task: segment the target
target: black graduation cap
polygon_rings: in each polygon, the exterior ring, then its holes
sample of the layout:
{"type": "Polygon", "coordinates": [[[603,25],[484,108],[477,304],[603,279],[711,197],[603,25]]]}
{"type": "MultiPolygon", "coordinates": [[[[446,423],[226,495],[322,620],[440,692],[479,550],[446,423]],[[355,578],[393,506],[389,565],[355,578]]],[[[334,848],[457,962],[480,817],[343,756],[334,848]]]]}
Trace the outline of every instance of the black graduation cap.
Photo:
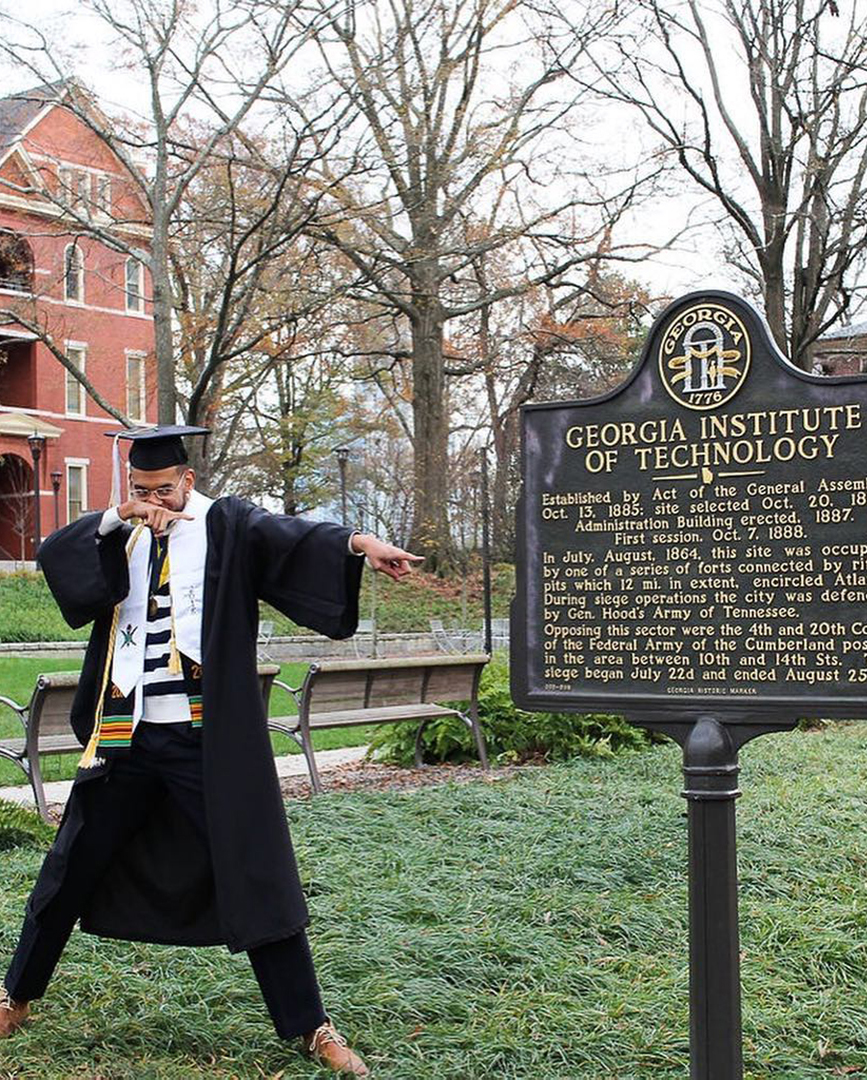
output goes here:
{"type": "Polygon", "coordinates": [[[189,458],[181,436],[194,436],[210,434],[210,429],[198,427],[178,425],[163,425],[154,427],[134,429],[124,429],[104,433],[112,438],[130,440],[132,444],[129,454],[129,463],[132,467],[148,471],[155,471],[175,465],[187,464],[189,458]]]}

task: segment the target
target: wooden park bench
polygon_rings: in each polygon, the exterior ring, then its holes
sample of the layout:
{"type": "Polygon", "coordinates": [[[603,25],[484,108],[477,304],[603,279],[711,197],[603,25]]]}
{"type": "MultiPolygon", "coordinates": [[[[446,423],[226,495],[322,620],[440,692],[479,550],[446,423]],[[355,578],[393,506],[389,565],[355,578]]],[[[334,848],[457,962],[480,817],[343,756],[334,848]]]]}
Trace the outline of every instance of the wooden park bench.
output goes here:
{"type": "Polygon", "coordinates": [[[419,721],[415,746],[416,765],[422,765],[422,736],[425,726],[433,719],[448,716],[460,719],[472,732],[483,769],[489,769],[484,739],[478,719],[478,688],[482,670],[489,660],[487,655],[438,656],[348,661],[322,661],[311,665],[301,686],[294,688],[276,679],[274,683],[292,696],[298,708],[298,716],[271,717],[269,727],[294,739],[304,752],[314,793],[323,790],[316,764],[311,735],[314,730],[406,721],[419,721]],[[466,712],[457,707],[456,701],[469,703],[466,712]]]}
{"type": "MultiPolygon", "coordinates": [[[[38,810],[44,820],[49,821],[40,764],[40,756],[76,752],[80,752],[82,748],[70,725],[70,711],[79,680],[79,672],[55,672],[38,675],[29,704],[24,706],[0,694],[0,704],[6,705],[18,716],[24,731],[24,738],[7,738],[0,736],[0,758],[11,760],[23,770],[30,783],[38,810]]],[[[273,682],[280,669],[277,664],[259,664],[258,668],[264,701],[267,709],[273,682]]]]}

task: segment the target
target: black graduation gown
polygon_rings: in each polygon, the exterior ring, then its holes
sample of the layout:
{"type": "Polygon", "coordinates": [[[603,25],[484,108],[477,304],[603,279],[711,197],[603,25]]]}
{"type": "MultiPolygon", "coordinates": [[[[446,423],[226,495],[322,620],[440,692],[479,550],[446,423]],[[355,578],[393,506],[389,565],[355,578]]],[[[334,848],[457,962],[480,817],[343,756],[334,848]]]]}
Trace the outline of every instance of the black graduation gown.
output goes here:
{"type": "MultiPolygon", "coordinates": [[[[208,513],[202,632],[203,770],[210,853],[170,799],[155,805],[146,825],[117,857],[81,919],[82,929],[104,936],[172,944],[225,944],[234,952],[290,937],[309,922],[289,834],[266,724],[257,671],[258,599],[265,600],[299,624],[333,638],[348,637],[356,630],[362,559],[348,553],[349,529],[270,513],[232,496],[215,500],[208,513]]],[[[75,628],[94,622],[70,721],[83,746],[91,734],[108,643],[113,608],[129,591],[125,546],[130,530],[125,526],[98,540],[99,513],[90,513],[48,537],[39,549],[39,562],[66,621],[75,628]]],[[[62,881],[68,855],[83,821],[74,786],[60,833],[31,899],[30,910],[36,918],[62,881]]],[[[112,767],[110,759],[104,765],[77,773],[76,785],[96,781],[112,767]]]]}

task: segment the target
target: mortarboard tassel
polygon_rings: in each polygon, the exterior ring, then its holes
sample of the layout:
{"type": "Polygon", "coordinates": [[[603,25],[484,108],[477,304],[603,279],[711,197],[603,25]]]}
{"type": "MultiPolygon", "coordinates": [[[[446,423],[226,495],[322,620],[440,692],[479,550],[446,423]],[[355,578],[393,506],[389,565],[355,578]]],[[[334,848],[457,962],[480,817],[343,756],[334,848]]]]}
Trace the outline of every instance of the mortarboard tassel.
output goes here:
{"type": "MultiPolygon", "coordinates": [[[[169,673],[173,675],[177,675],[182,673],[182,668],[179,651],[177,650],[175,627],[174,605],[172,605],[170,611],[171,615],[170,646],[168,666],[169,673]]],[[[170,560],[168,551],[167,550],[160,577],[160,586],[164,585],[169,578],[170,574],[170,560]]]]}
{"type": "Polygon", "coordinates": [[[170,652],[168,664],[168,670],[170,674],[175,675],[182,673],[182,667],[179,653],[176,642],[175,633],[174,615],[172,612],[171,623],[170,652]]]}
{"type": "Polygon", "coordinates": [[[113,437],[112,456],[112,478],[110,502],[111,507],[119,506],[122,500],[121,483],[122,472],[119,441],[123,434],[123,429],[113,437]]]}

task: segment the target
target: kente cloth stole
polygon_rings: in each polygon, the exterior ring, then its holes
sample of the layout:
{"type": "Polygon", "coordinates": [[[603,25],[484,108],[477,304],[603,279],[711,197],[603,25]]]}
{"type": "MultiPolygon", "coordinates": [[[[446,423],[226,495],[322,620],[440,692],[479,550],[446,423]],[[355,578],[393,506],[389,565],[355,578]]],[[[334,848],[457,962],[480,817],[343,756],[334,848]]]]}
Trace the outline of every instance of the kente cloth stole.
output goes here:
{"type": "MultiPolygon", "coordinates": [[[[105,749],[129,747],[135,729],[142,716],[144,702],[143,687],[151,575],[151,549],[154,542],[150,530],[144,528],[133,535],[127,548],[130,588],[128,594],[115,611],[115,629],[110,647],[111,678],[106,686],[93,746],[105,749]]],[[[200,727],[202,720],[201,678],[201,636],[205,564],[207,553],[206,517],[213,500],[193,490],[184,509],[194,520],[177,520],[168,534],[168,549],[160,578],[168,574],[172,620],[171,653],[177,656],[184,675],[192,724],[200,727]]]]}
{"type": "MultiPolygon", "coordinates": [[[[133,693],[125,698],[115,684],[110,684],[106,691],[103,709],[103,717],[100,727],[98,743],[99,751],[127,750],[131,745],[134,728],[133,719],[133,710],[134,698],[133,693]]],[[[191,727],[199,729],[202,725],[201,666],[190,661],[182,655],[181,660],[184,684],[189,706],[191,727]]]]}

